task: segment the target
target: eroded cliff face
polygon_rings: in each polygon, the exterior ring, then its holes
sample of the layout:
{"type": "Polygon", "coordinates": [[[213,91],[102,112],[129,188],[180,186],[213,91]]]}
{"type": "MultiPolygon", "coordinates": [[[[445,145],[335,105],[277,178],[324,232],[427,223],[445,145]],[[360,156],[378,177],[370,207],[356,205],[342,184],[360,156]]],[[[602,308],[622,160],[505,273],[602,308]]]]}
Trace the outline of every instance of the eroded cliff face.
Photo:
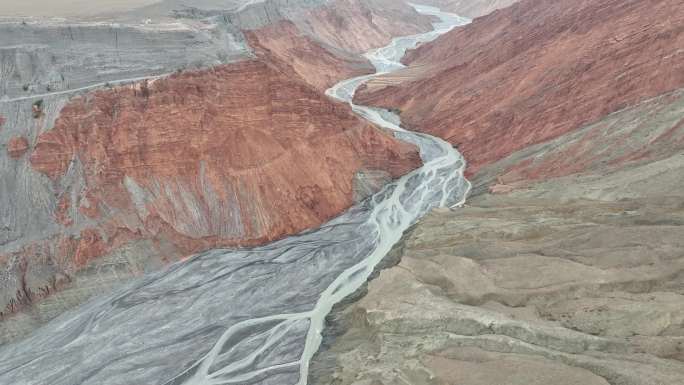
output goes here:
{"type": "Polygon", "coordinates": [[[322,7],[316,8],[294,19],[295,23],[305,32],[313,36],[319,41],[329,46],[356,53],[362,53],[371,49],[387,45],[393,37],[407,35],[429,31],[432,27],[430,18],[418,13],[406,3],[389,0],[372,0],[368,1],[350,0],[336,0],[322,7]]]}
{"type": "Polygon", "coordinates": [[[283,21],[274,25],[255,30],[244,32],[250,45],[259,56],[274,56],[284,63],[288,63],[299,76],[318,90],[323,92],[340,80],[375,72],[372,66],[367,60],[339,49],[327,48],[316,41],[310,36],[301,32],[295,24],[289,21],[283,21]]]}
{"type": "Polygon", "coordinates": [[[474,21],[471,25],[455,30],[432,43],[423,46],[408,55],[405,61],[411,68],[371,83],[368,88],[357,93],[357,102],[400,109],[405,122],[411,126],[442,137],[457,145],[469,161],[471,173],[519,149],[554,138],[611,113],[684,85],[684,28],[684,5],[679,1],[628,1],[606,0],[586,2],[563,2],[547,0],[526,0],[474,21]]]}
{"type": "Polygon", "coordinates": [[[415,148],[401,144],[354,117],[346,107],[332,103],[291,75],[263,61],[250,61],[205,71],[180,75],[131,88],[118,88],[75,99],[64,108],[53,129],[39,137],[30,161],[34,168],[56,180],[65,175],[76,157],[81,162],[86,181],[86,202],[72,202],[74,207],[85,206],[92,209],[88,217],[97,218],[108,212],[134,212],[142,224],[156,222],[182,236],[198,239],[216,236],[219,244],[244,244],[273,239],[311,226],[331,217],[350,204],[352,175],[361,169],[386,169],[397,177],[418,164],[415,148]]]}
{"type": "Polygon", "coordinates": [[[60,288],[71,274],[96,259],[118,253],[121,249],[149,241],[152,245],[145,258],[169,262],[206,248],[222,246],[247,246],[269,241],[321,224],[349,207],[353,203],[354,175],[365,170],[383,170],[396,178],[421,164],[416,148],[400,141],[355,117],[346,105],[333,103],[281,63],[268,62],[263,58],[195,72],[183,73],[155,81],[97,91],[73,99],[62,109],[52,129],[39,135],[28,160],[33,168],[51,179],[58,197],[53,219],[64,227],[63,234],[40,240],[3,259],[14,267],[9,280],[16,283],[15,292],[3,300],[6,313],[60,288]],[[26,279],[26,275],[42,276],[38,280],[26,279]]]}

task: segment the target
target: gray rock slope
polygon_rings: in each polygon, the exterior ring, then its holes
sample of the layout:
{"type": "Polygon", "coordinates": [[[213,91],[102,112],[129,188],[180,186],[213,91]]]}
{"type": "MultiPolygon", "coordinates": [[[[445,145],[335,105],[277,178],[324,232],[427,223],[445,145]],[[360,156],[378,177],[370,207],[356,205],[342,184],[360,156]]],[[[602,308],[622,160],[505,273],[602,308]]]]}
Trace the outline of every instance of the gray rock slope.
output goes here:
{"type": "MultiPolygon", "coordinates": [[[[653,157],[612,167],[598,158],[585,172],[539,182],[504,195],[492,195],[479,188],[464,209],[435,211],[410,230],[393,253],[395,266],[380,272],[356,303],[339,309],[330,319],[333,332],[311,368],[315,384],[403,385],[513,385],[548,384],[675,385],[684,383],[684,140],[684,94],[679,92],[606,117],[610,128],[604,135],[616,134],[633,127],[630,141],[603,153],[610,158],[624,146],[638,148],[643,140],[653,157]],[[659,145],[651,139],[666,131],[670,139],[659,145]]],[[[582,130],[510,156],[480,173],[480,185],[489,184],[494,171],[541,154],[575,142],[582,130]]]]}

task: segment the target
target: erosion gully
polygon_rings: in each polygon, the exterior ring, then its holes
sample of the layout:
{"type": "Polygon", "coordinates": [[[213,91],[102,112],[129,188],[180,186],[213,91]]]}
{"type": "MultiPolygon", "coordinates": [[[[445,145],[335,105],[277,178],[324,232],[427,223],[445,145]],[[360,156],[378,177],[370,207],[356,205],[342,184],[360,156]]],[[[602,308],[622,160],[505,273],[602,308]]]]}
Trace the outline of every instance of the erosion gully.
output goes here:
{"type": "Polygon", "coordinates": [[[377,74],[344,80],[328,90],[328,96],[350,104],[357,114],[380,127],[393,131],[396,137],[419,147],[424,166],[390,184],[373,196],[317,229],[286,238],[268,245],[247,250],[210,250],[161,272],[148,275],[109,296],[97,299],[59,317],[20,342],[0,348],[0,384],[70,385],[84,384],[113,385],[161,384],[166,385],[223,385],[227,384],[306,385],[310,361],[320,346],[325,319],[334,305],[353,293],[365,283],[375,267],[399,240],[406,229],[435,207],[463,205],[471,184],[463,176],[466,161],[451,145],[440,139],[401,128],[398,115],[388,111],[352,104],[354,91],[367,80],[404,67],[399,61],[408,49],[430,40],[469,20],[427,6],[413,5],[418,12],[438,18],[433,31],[423,34],[396,38],[388,46],[370,51],[365,56],[376,66],[377,74]]]}

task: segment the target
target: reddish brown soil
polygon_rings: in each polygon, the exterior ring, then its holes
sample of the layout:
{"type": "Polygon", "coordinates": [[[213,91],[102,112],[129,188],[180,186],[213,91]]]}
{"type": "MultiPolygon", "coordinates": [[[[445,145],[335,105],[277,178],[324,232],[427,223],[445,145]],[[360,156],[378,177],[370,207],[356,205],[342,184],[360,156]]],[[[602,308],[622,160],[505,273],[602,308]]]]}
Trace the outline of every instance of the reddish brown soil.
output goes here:
{"type": "Polygon", "coordinates": [[[307,82],[322,92],[341,80],[374,72],[374,68],[368,61],[356,56],[349,55],[339,50],[335,52],[325,48],[309,36],[301,32],[295,24],[289,21],[284,21],[279,23],[256,30],[245,32],[248,42],[259,56],[272,56],[292,67],[293,70],[307,82]]]}

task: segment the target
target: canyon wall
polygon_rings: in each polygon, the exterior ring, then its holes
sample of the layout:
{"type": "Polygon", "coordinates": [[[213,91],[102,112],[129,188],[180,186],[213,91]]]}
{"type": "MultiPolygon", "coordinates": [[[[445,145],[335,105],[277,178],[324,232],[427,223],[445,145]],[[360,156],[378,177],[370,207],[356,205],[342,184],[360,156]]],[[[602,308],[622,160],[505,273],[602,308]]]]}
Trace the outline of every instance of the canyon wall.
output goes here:
{"type": "Polygon", "coordinates": [[[178,7],[172,0],[94,21],[45,19],[6,20],[1,23],[0,66],[4,99],[0,103],[0,260],[0,312],[4,315],[1,341],[11,341],[96,293],[104,293],[127,280],[207,248],[257,245],[321,224],[378,189],[389,180],[420,165],[417,150],[358,120],[347,107],[330,101],[322,91],[342,78],[370,73],[373,67],[355,51],[386,44],[394,33],[429,29],[429,19],[419,17],[411,7],[378,0],[372,3],[343,0],[334,2],[269,0],[234,10],[218,10],[196,0],[178,7]],[[317,38],[318,29],[339,31],[352,46],[336,46],[330,38],[317,38]],[[392,5],[392,17],[402,14],[402,22],[392,25],[390,16],[378,16],[383,5],[392,5]],[[339,8],[347,11],[334,27],[327,27],[329,14],[339,8]],[[303,23],[313,16],[321,17],[310,24],[303,23]],[[373,30],[367,41],[363,33],[373,30]]]}
{"type": "Polygon", "coordinates": [[[611,113],[684,85],[684,8],[684,4],[675,0],[643,1],[621,1],[613,0],[560,2],[549,0],[526,0],[476,20],[472,24],[454,31],[410,53],[404,61],[411,66],[407,70],[370,83],[368,88],[357,93],[357,102],[399,109],[407,125],[443,137],[458,147],[469,161],[471,173],[490,163],[528,146],[554,138],[611,113]]]}
{"type": "Polygon", "coordinates": [[[432,27],[430,18],[416,12],[412,7],[405,3],[388,0],[336,0],[322,7],[316,8],[295,18],[295,23],[304,31],[326,45],[356,53],[362,53],[371,49],[387,45],[393,37],[414,34],[429,31],[432,27]]]}
{"type": "MultiPolygon", "coordinates": [[[[40,134],[32,144],[29,156],[11,152],[9,162],[25,163],[44,176],[57,200],[46,204],[52,211],[55,231],[20,247],[17,251],[2,258],[13,273],[4,283],[14,285],[16,292],[6,287],[5,312],[29,303],[32,297],[57,289],[56,276],[68,277],[94,260],[146,239],[153,242],[146,258],[169,262],[203,249],[222,246],[247,246],[267,242],[323,223],[352,205],[356,173],[381,169],[396,178],[421,164],[417,150],[355,117],[347,106],[333,102],[300,79],[286,64],[252,60],[195,72],[187,72],[155,81],[97,91],[72,99],[61,109],[53,128],[40,134]]],[[[6,218],[16,221],[26,207],[16,205],[6,218]]]]}
{"type": "Polygon", "coordinates": [[[274,56],[284,63],[288,63],[299,76],[322,93],[340,80],[366,74],[373,73],[374,69],[368,61],[358,56],[342,50],[331,47],[326,48],[309,35],[300,31],[296,24],[289,21],[282,21],[274,25],[244,32],[249,44],[258,56],[274,56]]]}
{"type": "MultiPolygon", "coordinates": [[[[322,222],[349,206],[353,176],[359,169],[387,169],[394,177],[405,173],[418,164],[416,150],[357,120],[346,107],[327,101],[325,97],[304,85],[300,79],[267,62],[247,61],[203,71],[185,73],[134,87],[115,88],[72,100],[63,108],[53,129],[39,136],[29,160],[35,169],[57,182],[64,177],[77,159],[85,180],[85,189],[79,197],[64,204],[66,213],[76,213],[70,207],[87,208],[87,217],[97,218],[106,213],[133,212],[143,222],[163,222],[159,230],[168,225],[179,240],[184,236],[196,239],[217,236],[217,244],[242,245],[271,240],[322,222]]],[[[134,224],[132,231],[144,226],[134,224]]],[[[63,218],[68,223],[76,218],[63,218]]]]}
{"type": "Polygon", "coordinates": [[[681,252],[684,235],[684,116],[684,3],[676,1],[563,1],[525,0],[475,21],[411,52],[405,59],[408,69],[374,80],[356,96],[358,101],[398,109],[408,126],[442,136],[466,153],[474,188],[464,208],[435,210],[412,228],[379,267],[374,278],[329,317],[328,334],[310,370],[313,384],[350,384],[469,385],[550,383],[559,384],[680,384],[684,378],[682,323],[684,319],[684,259],[681,252]]]}

